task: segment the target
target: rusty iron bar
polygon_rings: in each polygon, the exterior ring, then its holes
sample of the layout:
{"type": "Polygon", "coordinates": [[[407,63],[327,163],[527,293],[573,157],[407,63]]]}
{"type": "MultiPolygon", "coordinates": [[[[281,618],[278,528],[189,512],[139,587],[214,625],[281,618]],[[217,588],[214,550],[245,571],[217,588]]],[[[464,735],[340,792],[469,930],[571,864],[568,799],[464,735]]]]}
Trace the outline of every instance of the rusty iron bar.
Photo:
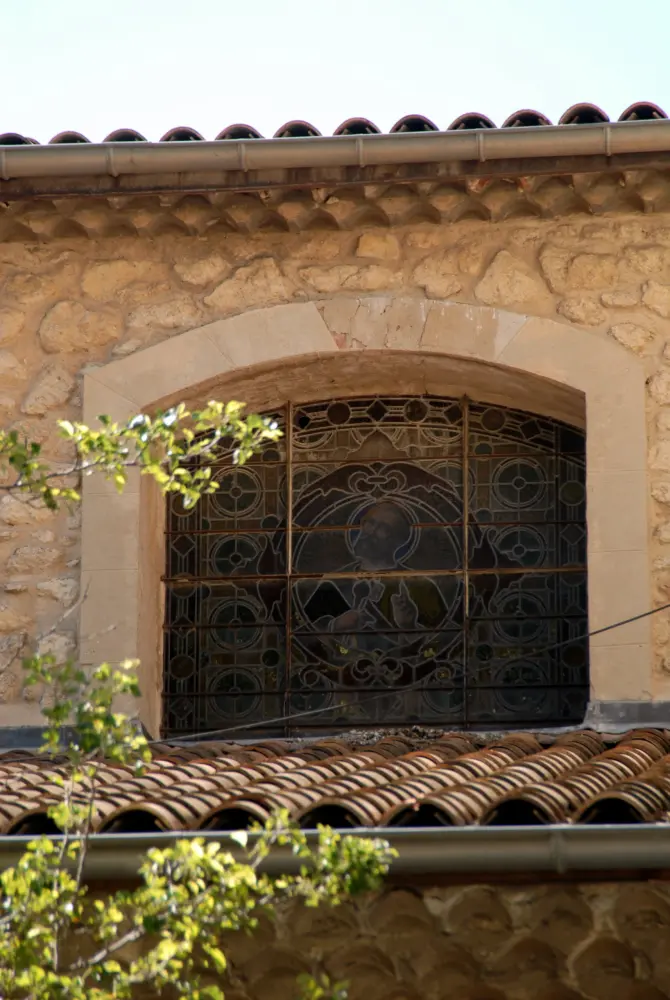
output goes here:
{"type": "Polygon", "coordinates": [[[285,680],[285,687],[283,701],[283,713],[286,719],[284,726],[284,731],[287,737],[290,733],[290,683],[286,684],[291,670],[292,622],[292,589],[291,582],[293,571],[293,447],[294,416],[292,401],[289,400],[285,408],[287,429],[285,458],[287,527],[285,536],[286,546],[286,557],[287,581],[285,603],[285,641],[286,647],[285,680]]]}
{"type": "MultiPolygon", "coordinates": [[[[470,450],[469,445],[469,398],[464,396],[462,402],[463,423],[462,428],[462,470],[463,492],[463,540],[464,600],[463,648],[464,665],[468,663],[469,658],[470,592],[469,540],[470,494],[469,469],[470,450]]],[[[466,728],[469,722],[468,713],[469,704],[468,691],[468,672],[466,668],[463,672],[463,704],[464,724],[466,728]]]]}
{"type": "MultiPolygon", "coordinates": [[[[162,576],[162,582],[174,585],[189,585],[195,583],[243,584],[249,582],[287,580],[287,573],[268,574],[257,575],[232,576],[224,578],[216,577],[187,576],[173,577],[162,576]]],[[[551,573],[561,573],[568,574],[585,572],[586,566],[563,567],[550,565],[545,567],[535,568],[504,567],[485,569],[469,569],[470,576],[513,575],[541,575],[551,573]]],[[[326,574],[302,572],[298,575],[300,579],[337,579],[396,578],[403,578],[414,575],[409,570],[386,570],[382,571],[331,572],[326,574]]],[[[464,568],[451,570],[431,570],[420,574],[429,577],[464,576],[464,568]]]]}

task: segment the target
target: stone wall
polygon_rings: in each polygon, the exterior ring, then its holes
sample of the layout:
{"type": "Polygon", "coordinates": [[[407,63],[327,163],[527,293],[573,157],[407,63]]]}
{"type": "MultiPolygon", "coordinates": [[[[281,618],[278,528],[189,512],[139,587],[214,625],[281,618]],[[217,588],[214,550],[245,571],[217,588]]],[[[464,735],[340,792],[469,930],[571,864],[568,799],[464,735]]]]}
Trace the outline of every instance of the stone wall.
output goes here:
{"type": "MultiPolygon", "coordinates": [[[[81,380],[83,372],[197,326],[249,309],[283,302],[332,299],[323,317],[340,347],[394,348],[403,344],[403,315],[398,315],[396,329],[377,344],[369,315],[357,334],[357,296],[378,292],[492,305],[593,330],[642,357],[648,378],[648,462],[654,534],[651,563],[655,600],[662,603],[670,597],[670,216],[644,217],[633,213],[604,218],[573,216],[564,220],[518,219],[495,223],[469,219],[447,226],[421,224],[343,232],[330,229],[296,233],[267,230],[247,235],[213,230],[206,236],[156,235],[150,215],[143,221],[145,235],[92,238],[77,236],[52,237],[45,242],[0,242],[0,420],[41,443],[45,457],[64,463],[68,457],[53,425],[57,417],[76,418],[81,415],[81,380]]],[[[41,647],[63,656],[76,649],[77,610],[63,618],[78,598],[79,520],[77,514],[54,516],[11,495],[0,499],[0,555],[6,566],[0,603],[0,702],[13,704],[11,715],[1,715],[0,724],[35,723],[40,692],[23,692],[18,653],[41,638],[41,647]]],[[[659,674],[670,674],[670,625],[660,618],[655,623],[656,667],[659,674]]],[[[422,342],[430,343],[429,323],[421,333],[422,342]]]]}
{"type": "Polygon", "coordinates": [[[234,935],[226,942],[232,981],[226,992],[227,1000],[290,1000],[297,996],[296,977],[305,971],[314,974],[323,969],[336,981],[349,981],[349,1000],[548,1000],[663,1000],[670,986],[670,893],[666,884],[631,883],[503,887],[477,886],[432,888],[423,890],[391,889],[375,899],[318,911],[295,908],[279,914],[276,924],[264,921],[254,936],[234,935]]]}
{"type": "MultiPolygon", "coordinates": [[[[221,943],[229,966],[223,979],[202,972],[202,984],[216,982],[224,988],[226,1000],[300,1000],[299,976],[306,974],[348,984],[348,1000],[666,1000],[670,993],[670,889],[667,882],[534,883],[499,885],[420,886],[389,886],[379,894],[348,901],[337,907],[308,908],[296,903],[279,904],[273,917],[261,916],[253,933],[224,933],[221,943]]],[[[133,942],[117,955],[122,962],[142,956],[144,946],[133,942]]],[[[139,1000],[158,1000],[155,991],[143,987],[136,995],[139,1000]]],[[[94,893],[104,899],[103,889],[94,893]]]]}

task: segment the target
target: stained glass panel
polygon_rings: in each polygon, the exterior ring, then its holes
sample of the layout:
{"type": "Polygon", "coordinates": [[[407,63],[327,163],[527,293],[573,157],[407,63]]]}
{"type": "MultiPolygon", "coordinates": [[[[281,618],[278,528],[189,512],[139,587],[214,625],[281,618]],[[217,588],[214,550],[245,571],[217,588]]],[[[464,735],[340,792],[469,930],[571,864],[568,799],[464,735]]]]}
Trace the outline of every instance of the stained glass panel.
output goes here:
{"type": "Polygon", "coordinates": [[[584,434],[549,418],[455,399],[381,397],[308,404],[278,414],[286,437],[242,468],[232,466],[224,447],[214,466],[221,489],[188,512],[172,497],[168,510],[164,684],[165,734],[251,728],[254,735],[321,731],[346,726],[426,724],[465,727],[564,725],[582,719],[588,695],[588,672],[584,434]]]}

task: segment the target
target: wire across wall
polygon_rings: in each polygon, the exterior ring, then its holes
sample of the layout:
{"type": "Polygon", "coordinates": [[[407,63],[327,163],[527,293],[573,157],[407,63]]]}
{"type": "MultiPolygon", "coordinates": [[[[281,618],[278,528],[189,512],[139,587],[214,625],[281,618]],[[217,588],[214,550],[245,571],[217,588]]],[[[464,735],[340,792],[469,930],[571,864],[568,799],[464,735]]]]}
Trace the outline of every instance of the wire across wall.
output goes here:
{"type": "Polygon", "coordinates": [[[233,467],[224,453],[215,465],[221,489],[187,512],[175,496],[168,500],[164,688],[164,734],[168,736],[252,723],[259,734],[276,735],[382,725],[446,725],[450,727],[569,725],[582,719],[588,698],[585,460],[584,432],[545,417],[462,399],[427,397],[379,397],[287,406],[277,415],[285,436],[243,467],[233,467]]]}

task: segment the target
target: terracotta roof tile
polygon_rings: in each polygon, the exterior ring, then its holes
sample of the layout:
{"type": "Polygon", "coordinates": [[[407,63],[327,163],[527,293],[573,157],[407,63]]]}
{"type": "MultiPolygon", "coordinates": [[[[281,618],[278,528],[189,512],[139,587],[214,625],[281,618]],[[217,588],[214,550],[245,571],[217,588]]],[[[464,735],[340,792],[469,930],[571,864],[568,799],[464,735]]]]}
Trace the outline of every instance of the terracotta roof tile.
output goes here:
{"type": "Polygon", "coordinates": [[[309,233],[314,230],[352,231],[363,225],[391,226],[423,223],[448,226],[468,218],[497,223],[511,218],[558,218],[573,214],[587,221],[616,212],[659,213],[670,209],[670,170],[658,167],[607,174],[538,175],[513,181],[490,178],[431,179],[424,182],[357,184],[350,187],[304,191],[273,191],[269,201],[264,192],[211,191],[185,194],[181,191],[159,194],[118,193],[95,197],[94,212],[80,199],[70,197],[13,199],[0,206],[0,242],[49,239],[68,236],[94,239],[130,235],[154,238],[159,231],[184,233],[199,237],[215,231],[251,234],[273,231],[309,233]]]}
{"type": "Polygon", "coordinates": [[[285,123],[274,133],[274,138],[300,138],[321,136],[321,132],[308,122],[297,120],[285,123]]]}
{"type": "MultiPolygon", "coordinates": [[[[277,807],[285,808],[305,828],[324,822],[339,827],[356,826],[531,825],[573,822],[590,824],[668,821],[670,806],[670,731],[637,729],[621,736],[604,737],[589,731],[568,732],[551,740],[528,733],[512,733],[493,739],[459,733],[411,735],[394,733],[363,744],[344,739],[325,739],[314,742],[269,741],[244,745],[216,742],[187,745],[154,744],[152,761],[139,777],[128,766],[102,765],[99,774],[94,823],[95,831],[136,833],[157,830],[229,830],[265,818],[277,807]]],[[[0,835],[55,832],[46,811],[61,793],[56,780],[64,771],[64,760],[10,752],[0,757],[0,835]]]]}
{"type": "MultiPolygon", "coordinates": [[[[460,115],[446,127],[419,114],[408,114],[399,119],[389,131],[393,133],[484,128],[497,128],[494,122],[485,115],[477,112],[468,112],[460,115]]],[[[580,103],[568,108],[559,119],[558,125],[586,124],[611,121],[601,108],[589,103],[580,103]]],[[[619,121],[652,120],[669,117],[657,104],[642,101],[630,105],[619,117],[619,121]]],[[[500,127],[542,127],[552,124],[549,118],[540,112],[529,109],[521,109],[508,116],[500,127]]],[[[322,132],[312,123],[293,119],[281,126],[274,134],[274,138],[322,136],[322,132]]],[[[333,135],[350,135],[380,133],[381,129],[368,119],[356,117],[346,120],[333,131],[333,135]]],[[[262,138],[261,133],[252,126],[245,124],[232,124],[222,129],[216,136],[217,140],[262,138]]],[[[204,137],[194,127],[178,126],[165,133],[159,141],[164,142],[187,141],[202,141],[204,137]]],[[[119,128],[108,134],[103,142],[148,141],[143,135],[131,128],[119,128]]],[[[48,141],[52,143],[78,143],[92,141],[77,132],[69,130],[61,132],[48,141]]],[[[0,134],[0,144],[34,144],[37,140],[15,133],[0,134]]]]}
{"type": "Polygon", "coordinates": [[[559,125],[590,124],[606,123],[610,120],[606,113],[602,109],[592,104],[585,103],[573,105],[565,111],[559,120],[559,125]]]}

